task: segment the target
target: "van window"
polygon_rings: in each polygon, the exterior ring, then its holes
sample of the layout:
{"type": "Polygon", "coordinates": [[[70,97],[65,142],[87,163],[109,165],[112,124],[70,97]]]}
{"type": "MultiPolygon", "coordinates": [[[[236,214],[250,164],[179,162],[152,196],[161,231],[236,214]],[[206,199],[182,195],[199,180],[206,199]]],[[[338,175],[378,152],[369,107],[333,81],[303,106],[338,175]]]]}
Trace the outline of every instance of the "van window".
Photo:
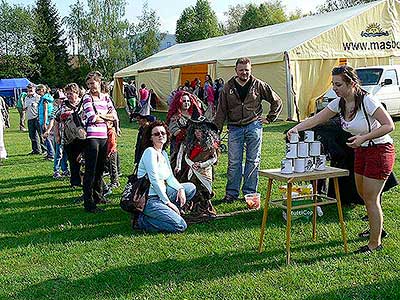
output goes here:
{"type": "Polygon", "coordinates": [[[398,85],[398,80],[396,71],[394,69],[392,70],[386,70],[383,76],[383,80],[387,79],[391,79],[394,85],[398,85]]]}
{"type": "Polygon", "coordinates": [[[356,69],[356,72],[361,82],[361,85],[374,85],[378,84],[378,83],[383,71],[383,69],[378,68],[374,68],[368,69],[370,68],[366,69],[356,69]]]}

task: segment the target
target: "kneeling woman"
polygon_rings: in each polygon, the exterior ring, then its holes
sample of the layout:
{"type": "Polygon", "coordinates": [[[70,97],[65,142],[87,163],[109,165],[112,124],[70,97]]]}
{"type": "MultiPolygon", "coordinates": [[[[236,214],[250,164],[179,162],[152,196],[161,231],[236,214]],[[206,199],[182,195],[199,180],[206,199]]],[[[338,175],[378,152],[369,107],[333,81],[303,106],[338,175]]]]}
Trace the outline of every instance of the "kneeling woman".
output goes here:
{"type": "Polygon", "coordinates": [[[137,174],[139,178],[147,175],[151,184],[149,189],[148,200],[144,210],[139,216],[138,221],[138,227],[146,231],[182,232],[187,228],[187,224],[181,216],[180,211],[181,207],[193,198],[196,192],[196,187],[191,183],[179,183],[173,174],[168,156],[165,149],[169,141],[169,134],[168,129],[165,123],[161,121],[155,121],[147,127],[143,137],[143,145],[145,149],[139,163],[137,174]]]}

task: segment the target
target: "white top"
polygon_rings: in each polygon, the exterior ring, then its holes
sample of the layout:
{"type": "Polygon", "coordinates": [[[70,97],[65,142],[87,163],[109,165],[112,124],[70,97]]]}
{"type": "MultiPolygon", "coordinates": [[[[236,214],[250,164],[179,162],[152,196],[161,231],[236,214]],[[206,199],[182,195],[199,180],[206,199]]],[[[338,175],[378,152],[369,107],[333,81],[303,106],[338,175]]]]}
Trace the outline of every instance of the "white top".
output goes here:
{"type": "MultiPolygon", "coordinates": [[[[361,106],[352,120],[348,121],[345,120],[341,114],[340,119],[342,128],[353,135],[363,135],[369,132],[368,124],[366,120],[364,112],[361,106]]],[[[376,99],[370,95],[366,95],[363,100],[364,102],[365,110],[366,110],[371,127],[371,132],[382,125],[372,116],[378,107],[384,109],[380,101],[376,99]]],[[[374,144],[378,144],[393,143],[392,138],[388,134],[384,134],[386,135],[373,139],[374,144]]],[[[328,104],[328,108],[332,111],[336,113],[340,113],[339,102],[341,98],[336,98],[328,104]]],[[[361,146],[367,148],[369,141],[365,141],[361,146]]]]}
{"type": "Polygon", "coordinates": [[[167,153],[163,149],[162,156],[158,156],[157,151],[152,147],[148,147],[143,153],[139,163],[137,175],[139,179],[140,178],[147,174],[151,184],[150,186],[148,195],[153,196],[157,195],[164,204],[170,201],[167,195],[166,190],[166,185],[170,186],[176,190],[182,189],[183,187],[177,180],[173,175],[167,153]]]}

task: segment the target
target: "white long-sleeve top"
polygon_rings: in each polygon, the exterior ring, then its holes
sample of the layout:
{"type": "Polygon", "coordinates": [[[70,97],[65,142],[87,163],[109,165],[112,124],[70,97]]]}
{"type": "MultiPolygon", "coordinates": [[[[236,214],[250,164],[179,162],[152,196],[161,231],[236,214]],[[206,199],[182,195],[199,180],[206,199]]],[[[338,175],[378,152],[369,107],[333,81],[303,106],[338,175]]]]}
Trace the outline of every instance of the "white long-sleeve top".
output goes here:
{"type": "Polygon", "coordinates": [[[150,186],[148,196],[158,196],[163,203],[166,203],[170,201],[167,195],[166,190],[166,185],[167,185],[177,190],[184,188],[178,181],[173,174],[168,156],[166,151],[162,151],[161,157],[156,150],[152,147],[148,147],[143,153],[139,163],[137,175],[139,179],[147,174],[151,184],[150,186]]]}

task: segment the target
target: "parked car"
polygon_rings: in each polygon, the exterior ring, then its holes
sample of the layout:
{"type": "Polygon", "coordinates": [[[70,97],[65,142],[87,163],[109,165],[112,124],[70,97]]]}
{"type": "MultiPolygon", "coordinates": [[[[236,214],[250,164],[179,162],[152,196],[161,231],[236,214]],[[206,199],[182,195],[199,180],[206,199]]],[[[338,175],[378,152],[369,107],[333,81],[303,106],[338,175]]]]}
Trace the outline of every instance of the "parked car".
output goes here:
{"type": "MultiPolygon", "coordinates": [[[[363,89],[380,100],[383,105],[392,116],[400,115],[400,87],[399,83],[400,71],[400,65],[384,65],[380,66],[362,67],[355,69],[361,81],[361,85],[363,89]]],[[[337,97],[336,93],[331,88],[321,97],[316,100],[316,111],[318,112],[328,105],[328,103],[337,97]]]]}

